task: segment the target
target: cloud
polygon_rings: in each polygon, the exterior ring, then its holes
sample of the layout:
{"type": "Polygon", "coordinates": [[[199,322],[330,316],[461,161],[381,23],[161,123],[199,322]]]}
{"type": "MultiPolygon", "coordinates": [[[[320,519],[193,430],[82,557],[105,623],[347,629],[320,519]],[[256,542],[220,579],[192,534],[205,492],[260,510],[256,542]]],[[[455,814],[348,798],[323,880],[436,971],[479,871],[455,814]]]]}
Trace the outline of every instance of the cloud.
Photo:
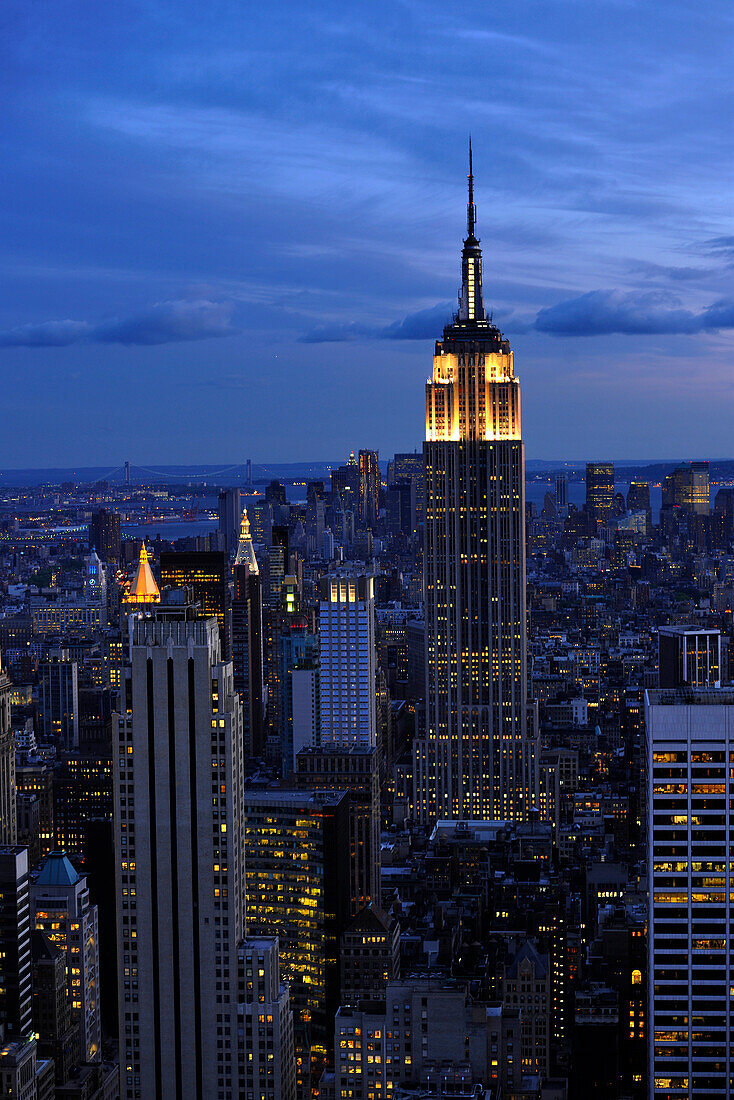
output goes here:
{"type": "Polygon", "coordinates": [[[734,302],[722,300],[697,313],[681,307],[677,298],[664,292],[631,293],[618,290],[596,290],[539,311],[534,326],[537,331],[557,336],[592,336],[617,334],[632,335],[658,335],[689,334],[734,328],[734,302]]]}
{"type": "Polygon", "coordinates": [[[300,337],[301,343],[337,342],[364,339],[408,340],[435,339],[451,319],[453,307],[451,303],[444,302],[409,314],[403,319],[384,326],[371,326],[354,323],[339,323],[319,325],[300,337]]]}
{"type": "Polygon", "coordinates": [[[439,335],[445,325],[450,322],[455,307],[451,303],[443,302],[431,307],[410,314],[401,321],[397,321],[382,329],[379,335],[384,339],[397,340],[434,339],[439,335]]]}
{"type": "Polygon", "coordinates": [[[174,300],[157,303],[140,313],[95,324],[81,321],[65,320],[23,325],[0,331],[0,347],[57,347],[89,343],[153,346],[168,343],[199,340],[236,334],[238,329],[231,324],[233,305],[232,301],[194,300],[174,300]]]}

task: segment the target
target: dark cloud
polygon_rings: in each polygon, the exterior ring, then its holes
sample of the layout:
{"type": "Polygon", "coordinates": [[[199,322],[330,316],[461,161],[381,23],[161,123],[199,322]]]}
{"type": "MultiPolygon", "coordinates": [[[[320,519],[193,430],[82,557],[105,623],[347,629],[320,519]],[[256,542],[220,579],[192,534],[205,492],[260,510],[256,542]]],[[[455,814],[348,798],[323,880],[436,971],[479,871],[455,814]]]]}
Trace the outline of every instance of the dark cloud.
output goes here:
{"type": "Polygon", "coordinates": [[[444,302],[408,315],[401,321],[395,322],[384,328],[379,334],[381,338],[394,340],[435,339],[441,332],[444,326],[450,322],[454,308],[451,303],[444,302]]]}
{"type": "Polygon", "coordinates": [[[233,302],[202,300],[175,300],[157,303],[141,313],[96,324],[67,320],[24,325],[0,331],[0,347],[58,347],[84,343],[99,343],[150,346],[183,341],[192,341],[232,335],[239,330],[231,324],[233,302]]]}
{"type": "Polygon", "coordinates": [[[353,323],[336,323],[317,326],[302,336],[299,342],[310,343],[338,342],[362,339],[418,340],[435,338],[451,319],[452,307],[451,303],[440,303],[434,306],[410,314],[400,321],[394,322],[387,326],[370,326],[353,323]]]}
{"type": "Polygon", "coordinates": [[[698,314],[679,306],[678,299],[664,292],[633,293],[616,290],[596,290],[539,311],[534,326],[537,331],[558,336],[593,336],[619,334],[632,335],[649,335],[690,334],[734,327],[734,303],[727,301],[716,302],[698,314]]]}

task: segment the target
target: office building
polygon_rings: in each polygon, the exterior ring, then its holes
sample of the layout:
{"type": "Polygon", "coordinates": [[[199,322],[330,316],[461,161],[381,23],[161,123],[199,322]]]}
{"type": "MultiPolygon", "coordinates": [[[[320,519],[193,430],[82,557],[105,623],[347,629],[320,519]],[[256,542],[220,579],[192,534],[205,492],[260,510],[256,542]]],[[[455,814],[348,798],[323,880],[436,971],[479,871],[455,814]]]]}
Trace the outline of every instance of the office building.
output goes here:
{"type": "Polygon", "coordinates": [[[363,1003],[360,1008],[340,1007],[335,1022],[335,1094],[358,1100],[376,1100],[393,1095],[450,1096],[485,1096],[520,1097],[524,1095],[520,1049],[519,1012],[494,1004],[475,1004],[470,997],[467,983],[453,979],[410,979],[388,982],[384,1000],[363,1003]]]}
{"type": "Polygon", "coordinates": [[[388,533],[395,537],[402,535],[406,537],[411,537],[416,529],[416,509],[415,486],[413,480],[400,480],[388,485],[386,492],[386,503],[385,526],[388,533]]]}
{"type": "Polygon", "coordinates": [[[502,983],[504,1006],[509,1009],[519,1008],[521,1023],[521,1053],[524,1073],[547,1076],[549,1072],[551,1019],[550,1008],[550,971],[548,955],[540,955],[532,943],[526,940],[504,971],[502,983]]]}
{"type": "Polygon", "coordinates": [[[29,882],[28,852],[24,847],[7,845],[0,847],[0,942],[2,946],[2,984],[0,988],[0,1034],[4,1042],[27,1040],[32,1031],[32,1009],[29,882]]]}
{"type": "Polygon", "coordinates": [[[697,688],[647,690],[645,700],[647,781],[648,933],[648,1066],[650,1098],[727,1097],[731,1095],[729,1014],[734,976],[730,934],[727,865],[734,841],[733,820],[726,788],[734,752],[734,691],[697,688]]]}
{"type": "Polygon", "coordinates": [[[223,542],[224,549],[228,557],[232,557],[237,549],[241,523],[242,508],[241,497],[241,492],[239,488],[228,488],[220,491],[218,495],[218,529],[223,542]]]}
{"type": "Polygon", "coordinates": [[[320,638],[309,630],[307,619],[293,609],[292,613],[284,612],[279,632],[280,648],[278,681],[279,685],[277,714],[280,731],[282,776],[288,779],[292,776],[295,765],[295,755],[304,744],[312,744],[319,731],[318,709],[315,696],[319,681],[318,655],[320,638]]]}
{"type": "Polygon", "coordinates": [[[222,1097],[232,1095],[238,1069],[235,1044],[223,1048],[216,1040],[225,1025],[237,1036],[238,947],[244,936],[243,750],[241,708],[234,686],[231,664],[222,661],[217,619],[199,617],[197,610],[186,604],[162,604],[151,613],[134,621],[130,661],[125,671],[124,708],[116,718],[117,755],[124,767],[115,770],[118,952],[121,1094],[124,1098],[222,1097]]]}
{"type": "Polygon", "coordinates": [[[0,846],[16,845],[17,839],[17,815],[15,761],[15,739],[11,724],[11,708],[12,686],[9,678],[0,664],[0,846]]]}
{"type": "Polygon", "coordinates": [[[346,927],[342,935],[340,947],[341,961],[341,983],[340,1006],[357,1008],[362,1000],[384,1000],[388,981],[398,980],[400,973],[400,933],[399,922],[395,916],[388,916],[375,905],[368,905],[361,910],[346,927]]]}
{"type": "Polygon", "coordinates": [[[39,683],[39,719],[43,738],[57,742],[68,748],[78,747],[79,728],[78,673],[77,661],[71,660],[67,650],[58,649],[49,651],[48,659],[41,665],[39,683]]]}
{"type": "Polygon", "coordinates": [[[252,756],[261,756],[264,750],[264,692],[262,583],[250,532],[248,513],[243,509],[238,544],[233,567],[232,626],[232,655],[234,687],[242,702],[243,732],[247,753],[252,756]]]}
{"type": "Polygon", "coordinates": [[[667,511],[676,509],[698,515],[708,516],[710,507],[709,468],[708,460],[680,464],[673,472],[665,477],[662,489],[662,510],[667,511]]]}
{"type": "Polygon", "coordinates": [[[68,1080],[72,1067],[82,1062],[79,1025],[71,1019],[71,999],[68,994],[66,954],[50,940],[45,933],[35,930],[31,933],[32,961],[33,1021],[38,1043],[37,1053],[40,1057],[53,1059],[56,1083],[61,1085],[68,1080]]]}
{"type": "Polygon", "coordinates": [[[102,754],[78,751],[60,753],[55,770],[53,788],[53,801],[54,842],[56,848],[86,859],[88,847],[90,823],[95,822],[107,822],[111,829],[113,814],[113,761],[111,752],[102,754]]]}
{"type": "Polygon", "coordinates": [[[658,637],[659,673],[659,688],[672,688],[688,686],[695,688],[716,687],[721,686],[722,672],[722,641],[720,631],[714,628],[704,628],[691,625],[660,626],[658,637]]]}
{"type": "Polygon", "coordinates": [[[120,514],[105,508],[101,508],[93,512],[89,527],[89,548],[95,550],[104,563],[119,563],[121,559],[121,525],[120,514]]]}
{"type": "Polygon", "coordinates": [[[432,380],[426,384],[426,467],[425,590],[427,670],[425,739],[416,739],[414,769],[419,819],[454,818],[508,819],[525,817],[533,800],[534,778],[525,735],[527,694],[524,454],[520,422],[520,391],[509,343],[488,317],[482,297],[482,253],[474,231],[473,176],[470,169],[467,237],[462,251],[462,284],[458,311],[435,346],[432,380]]]}
{"type": "Polygon", "coordinates": [[[50,852],[30,888],[30,914],[32,928],[42,932],[65,955],[67,978],[67,995],[70,1001],[72,1021],[78,1025],[80,1034],[81,1060],[87,1063],[101,1059],[101,1027],[99,939],[97,906],[91,903],[86,877],[80,876],[64,852],[50,852]]]}
{"type": "Polygon", "coordinates": [[[360,467],[352,451],[348,463],[330,472],[331,494],[337,497],[344,511],[359,511],[360,491],[360,467]]]}
{"type": "Polygon", "coordinates": [[[265,500],[269,503],[282,506],[287,506],[287,498],[285,486],[274,478],[266,487],[265,492],[265,500]]]}
{"type": "Polygon", "coordinates": [[[231,654],[231,604],[229,559],[225,551],[186,551],[182,552],[162,552],[160,560],[161,584],[175,589],[190,588],[193,594],[193,599],[199,606],[201,615],[205,617],[213,616],[217,619],[223,660],[228,660],[231,654]]]}
{"type": "Polygon", "coordinates": [[[339,1003],[340,978],[339,947],[341,936],[349,918],[350,849],[349,844],[349,797],[347,793],[247,788],[244,793],[247,860],[247,919],[249,935],[278,937],[282,973],[288,985],[298,1034],[297,1043],[310,1054],[311,1071],[318,1080],[333,1042],[333,1018],[339,1003]]]}
{"type": "Polygon", "coordinates": [[[278,939],[250,937],[240,945],[238,952],[238,999],[242,1008],[242,1014],[237,1026],[237,1051],[240,1081],[239,1098],[251,1096],[267,1100],[296,1100],[296,1082],[293,1016],[288,987],[280,978],[278,939]]]}
{"type": "Polygon", "coordinates": [[[319,636],[321,719],[321,742],[327,744],[375,746],[377,738],[375,685],[376,661],[374,614],[374,579],[368,575],[359,577],[331,575],[322,579],[319,612],[320,631],[319,636]]]}
{"type": "Polygon", "coordinates": [[[350,877],[349,896],[349,914],[354,916],[369,904],[380,905],[380,763],[377,749],[369,746],[328,743],[302,748],[296,753],[295,762],[296,776],[295,781],[300,788],[314,790],[330,790],[348,793],[349,807],[350,877]]]}
{"type": "Polygon", "coordinates": [[[644,512],[647,520],[645,533],[650,533],[652,526],[652,515],[650,499],[650,488],[649,483],[636,480],[630,482],[627,494],[626,503],[627,511],[632,513],[637,512],[644,512]]]}
{"type": "Polygon", "coordinates": [[[568,506],[568,480],[566,475],[557,475],[555,479],[555,503],[558,510],[566,509],[568,506]]]}
{"type": "Polygon", "coordinates": [[[378,452],[369,450],[359,450],[359,490],[358,513],[360,523],[364,528],[372,529],[376,527],[379,515],[379,496],[381,481],[378,452]]]}
{"type": "Polygon", "coordinates": [[[408,481],[413,485],[414,494],[415,520],[416,529],[423,525],[425,517],[425,464],[423,451],[412,453],[395,453],[392,465],[392,478],[393,484],[408,481]]]}
{"type": "Polygon", "coordinates": [[[610,462],[586,462],[586,508],[593,525],[597,528],[605,525],[614,512],[614,465],[610,462]]]}

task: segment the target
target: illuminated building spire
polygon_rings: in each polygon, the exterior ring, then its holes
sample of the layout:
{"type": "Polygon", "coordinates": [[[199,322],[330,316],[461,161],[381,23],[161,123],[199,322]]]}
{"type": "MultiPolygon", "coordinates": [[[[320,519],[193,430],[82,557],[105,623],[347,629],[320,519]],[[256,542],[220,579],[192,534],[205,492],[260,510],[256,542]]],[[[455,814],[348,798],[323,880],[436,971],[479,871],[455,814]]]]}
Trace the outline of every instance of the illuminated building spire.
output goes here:
{"type": "Polygon", "coordinates": [[[242,515],[240,532],[236,556],[233,565],[238,566],[242,564],[247,564],[251,574],[258,574],[259,570],[254,551],[250,530],[249,518],[246,507],[242,515]]]}
{"type": "Polygon", "coordinates": [[[126,603],[160,603],[160,593],[151,570],[147,550],[143,540],[141,547],[138,566],[128,593],[122,600],[126,603]]]}
{"type": "Polygon", "coordinates": [[[467,209],[467,234],[462,253],[462,285],[459,297],[459,309],[455,319],[458,324],[465,323],[487,325],[487,317],[482,294],[482,255],[478,240],[475,235],[476,221],[476,206],[474,202],[474,181],[472,147],[470,138],[469,146],[468,200],[467,209]]]}

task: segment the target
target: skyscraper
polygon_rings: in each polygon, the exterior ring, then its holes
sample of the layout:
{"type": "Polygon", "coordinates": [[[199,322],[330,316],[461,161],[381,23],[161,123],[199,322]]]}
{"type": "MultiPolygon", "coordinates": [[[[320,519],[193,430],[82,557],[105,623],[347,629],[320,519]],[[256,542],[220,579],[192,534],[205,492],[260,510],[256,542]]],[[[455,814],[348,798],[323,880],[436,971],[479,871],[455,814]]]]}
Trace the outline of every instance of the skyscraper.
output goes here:
{"type": "Polygon", "coordinates": [[[263,707],[264,690],[262,588],[261,579],[250,533],[248,513],[243,509],[237,551],[233,565],[232,648],[234,686],[240,697],[243,710],[243,731],[246,748],[250,755],[259,756],[264,750],[263,707]]]}
{"type": "Polygon", "coordinates": [[[586,463],[586,504],[587,510],[592,520],[597,526],[604,525],[611,516],[614,508],[614,464],[609,462],[586,463]]]}
{"type": "Polygon", "coordinates": [[[563,509],[568,507],[568,480],[565,474],[556,475],[555,482],[555,488],[556,506],[558,510],[563,509]]]}
{"type": "Polygon", "coordinates": [[[231,653],[231,608],[229,558],[224,551],[185,551],[181,552],[162,552],[160,560],[162,586],[177,588],[190,587],[193,592],[193,599],[200,604],[200,613],[204,616],[213,616],[217,619],[223,658],[228,659],[231,653]]]}
{"type": "Polygon", "coordinates": [[[236,1032],[237,947],[244,935],[244,859],[241,708],[233,686],[231,665],[222,662],[216,619],[196,617],[191,607],[160,605],[148,617],[135,620],[130,662],[123,689],[124,710],[117,718],[117,749],[124,766],[115,775],[121,1096],[128,1098],[212,1096],[231,1091],[234,1050],[217,1048],[217,1025],[224,1021],[236,1032]]]}
{"type": "Polygon", "coordinates": [[[119,562],[121,558],[121,522],[119,513],[104,508],[100,508],[92,514],[89,529],[89,548],[95,550],[103,562],[119,562]]]}
{"type": "Polygon", "coordinates": [[[524,454],[520,422],[520,390],[510,345],[488,316],[482,298],[482,254],[476,234],[470,149],[468,224],[462,255],[462,281],[458,311],[435,346],[432,381],[426,384],[426,443],[425,591],[427,672],[427,719],[425,740],[416,741],[415,763],[416,803],[420,818],[524,818],[533,798],[533,770],[525,737],[527,679],[524,454]]]}
{"type": "Polygon", "coordinates": [[[369,450],[359,450],[359,518],[362,525],[370,529],[376,526],[379,513],[379,494],[381,478],[380,476],[378,451],[369,450]]]}
{"type": "Polygon", "coordinates": [[[17,821],[14,735],[11,726],[11,698],[12,686],[8,676],[0,665],[0,845],[15,845],[17,838],[17,821]]]}
{"type": "Polygon", "coordinates": [[[272,1100],[293,1100],[292,1029],[288,996],[277,974],[277,941],[250,943],[245,934],[244,783],[241,705],[233,683],[232,662],[222,662],[217,619],[200,617],[195,607],[185,603],[165,602],[134,620],[130,657],[122,691],[122,713],[116,716],[116,748],[122,767],[115,769],[118,950],[121,1096],[128,1100],[247,1097],[247,1089],[272,1100]],[[259,1055],[256,1062],[247,1059],[257,1038],[259,1055]],[[259,1013],[251,1007],[256,991],[259,1013]]]}
{"type": "Polygon", "coordinates": [[[323,744],[334,743],[344,746],[360,744],[369,747],[376,745],[376,710],[375,687],[376,661],[374,615],[374,582],[371,576],[330,576],[322,579],[321,586],[319,646],[321,714],[321,739],[323,744]]]}
{"type": "Polygon", "coordinates": [[[645,705],[647,752],[648,957],[649,991],[648,1044],[650,1097],[731,1097],[729,1017],[734,974],[730,934],[727,864],[734,838],[734,822],[726,785],[734,753],[734,692],[728,689],[682,689],[647,691],[645,705]]]}
{"type": "Polygon", "coordinates": [[[218,495],[218,529],[224,540],[224,550],[230,556],[235,553],[238,543],[242,508],[241,501],[241,492],[239,488],[228,488],[220,491],[218,495]]]}

